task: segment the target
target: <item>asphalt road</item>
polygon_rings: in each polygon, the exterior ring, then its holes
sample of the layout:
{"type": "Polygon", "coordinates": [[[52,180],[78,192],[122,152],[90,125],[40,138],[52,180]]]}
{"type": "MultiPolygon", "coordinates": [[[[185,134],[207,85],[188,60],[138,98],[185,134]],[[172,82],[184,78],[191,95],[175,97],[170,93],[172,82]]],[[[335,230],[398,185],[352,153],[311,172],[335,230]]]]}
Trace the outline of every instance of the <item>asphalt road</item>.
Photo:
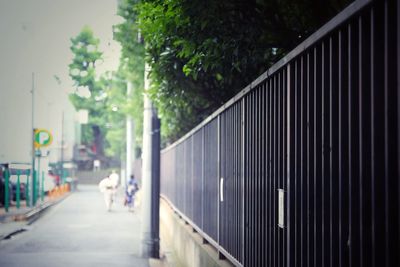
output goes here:
{"type": "Polygon", "coordinates": [[[111,266],[115,267],[124,266],[149,266],[148,259],[140,258],[140,219],[137,211],[131,214],[122,204],[123,200],[122,192],[118,197],[112,208],[112,212],[107,212],[105,206],[102,195],[95,186],[85,186],[81,185],[78,192],[73,193],[60,203],[54,206],[35,222],[29,226],[28,230],[18,234],[8,240],[0,241],[0,267],[68,267],[92,267],[111,266]]]}

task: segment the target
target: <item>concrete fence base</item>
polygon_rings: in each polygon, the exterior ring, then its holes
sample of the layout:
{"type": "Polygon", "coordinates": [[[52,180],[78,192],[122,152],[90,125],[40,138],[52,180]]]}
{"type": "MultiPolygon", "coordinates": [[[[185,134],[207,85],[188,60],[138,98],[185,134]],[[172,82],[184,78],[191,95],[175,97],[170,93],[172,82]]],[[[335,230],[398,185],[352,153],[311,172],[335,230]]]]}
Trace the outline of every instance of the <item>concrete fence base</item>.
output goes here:
{"type": "Polygon", "coordinates": [[[194,231],[192,227],[176,214],[172,208],[168,204],[168,203],[161,198],[160,201],[160,222],[161,254],[162,256],[167,258],[167,262],[169,266],[174,266],[181,267],[185,266],[196,267],[202,267],[206,266],[211,267],[215,267],[220,266],[225,267],[232,266],[228,261],[219,259],[217,250],[209,244],[203,244],[203,239],[199,234],[194,231]]]}

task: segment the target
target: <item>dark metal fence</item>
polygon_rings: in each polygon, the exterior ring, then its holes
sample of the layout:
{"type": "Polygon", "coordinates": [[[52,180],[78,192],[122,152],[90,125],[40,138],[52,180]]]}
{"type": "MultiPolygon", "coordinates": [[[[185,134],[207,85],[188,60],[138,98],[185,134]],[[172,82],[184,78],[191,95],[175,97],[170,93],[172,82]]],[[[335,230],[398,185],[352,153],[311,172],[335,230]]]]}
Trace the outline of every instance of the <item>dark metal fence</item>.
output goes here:
{"type": "Polygon", "coordinates": [[[201,124],[176,143],[163,151],[161,163],[161,193],[183,218],[224,256],[238,266],[399,266],[400,229],[399,146],[399,97],[399,1],[371,1],[361,0],[355,2],[309,38],[201,124]]]}

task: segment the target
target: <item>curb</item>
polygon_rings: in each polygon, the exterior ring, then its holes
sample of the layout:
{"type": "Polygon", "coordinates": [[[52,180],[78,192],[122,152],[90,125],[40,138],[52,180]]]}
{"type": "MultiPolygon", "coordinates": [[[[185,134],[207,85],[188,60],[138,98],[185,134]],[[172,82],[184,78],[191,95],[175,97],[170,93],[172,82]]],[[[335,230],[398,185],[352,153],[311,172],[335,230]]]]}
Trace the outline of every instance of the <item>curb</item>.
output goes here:
{"type": "Polygon", "coordinates": [[[26,221],[26,225],[21,227],[21,226],[18,227],[12,230],[8,233],[1,235],[0,236],[0,241],[2,240],[11,238],[14,235],[27,230],[27,226],[31,225],[33,223],[38,219],[51,207],[57,204],[62,201],[70,195],[72,194],[70,193],[67,194],[54,201],[50,201],[43,203],[29,211],[24,213],[11,216],[9,216],[13,218],[9,221],[12,222],[19,222],[26,221]]]}
{"type": "Polygon", "coordinates": [[[66,198],[72,194],[70,193],[65,194],[65,195],[54,201],[51,201],[43,203],[24,214],[22,220],[27,221],[28,226],[29,225],[36,221],[42,214],[46,212],[48,208],[52,207],[52,206],[57,204],[62,201],[66,198]]]}

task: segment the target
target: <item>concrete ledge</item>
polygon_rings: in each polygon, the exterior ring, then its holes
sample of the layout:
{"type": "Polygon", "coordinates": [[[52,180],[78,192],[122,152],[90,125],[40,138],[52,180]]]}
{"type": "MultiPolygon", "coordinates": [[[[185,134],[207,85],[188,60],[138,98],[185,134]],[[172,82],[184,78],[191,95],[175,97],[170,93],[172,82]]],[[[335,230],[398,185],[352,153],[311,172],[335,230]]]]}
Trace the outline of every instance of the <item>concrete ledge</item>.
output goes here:
{"type": "Polygon", "coordinates": [[[165,262],[163,260],[159,259],[150,258],[149,261],[149,266],[152,267],[166,267],[165,262]]]}
{"type": "Polygon", "coordinates": [[[221,259],[220,260],[218,251],[212,245],[203,242],[204,238],[196,232],[191,225],[187,223],[175,213],[173,209],[168,205],[166,201],[160,198],[160,226],[161,248],[161,254],[167,258],[167,265],[181,267],[186,266],[197,267],[201,267],[205,266],[210,267],[228,267],[233,266],[229,261],[221,259]]]}

